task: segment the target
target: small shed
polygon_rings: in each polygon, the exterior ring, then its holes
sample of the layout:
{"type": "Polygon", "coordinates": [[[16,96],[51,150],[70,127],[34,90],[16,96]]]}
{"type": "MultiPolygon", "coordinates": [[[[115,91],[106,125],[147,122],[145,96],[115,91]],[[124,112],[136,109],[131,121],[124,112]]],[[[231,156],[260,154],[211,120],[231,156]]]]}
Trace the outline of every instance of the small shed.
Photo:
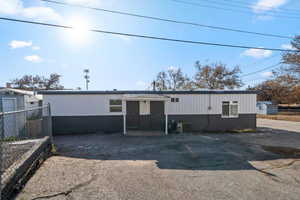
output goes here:
{"type": "Polygon", "coordinates": [[[270,101],[258,101],[257,104],[257,114],[269,115],[273,114],[277,114],[278,112],[278,105],[270,101]]]}
{"type": "MultiPolygon", "coordinates": [[[[0,112],[9,112],[13,111],[29,109],[37,107],[42,104],[41,95],[35,95],[34,91],[29,91],[17,89],[9,88],[0,88],[0,112]]],[[[27,112],[22,112],[15,114],[10,114],[4,115],[3,119],[4,125],[4,137],[13,137],[18,135],[24,130],[25,122],[26,124],[26,119],[31,117],[31,116],[36,114],[35,111],[31,111],[27,112]]]]}

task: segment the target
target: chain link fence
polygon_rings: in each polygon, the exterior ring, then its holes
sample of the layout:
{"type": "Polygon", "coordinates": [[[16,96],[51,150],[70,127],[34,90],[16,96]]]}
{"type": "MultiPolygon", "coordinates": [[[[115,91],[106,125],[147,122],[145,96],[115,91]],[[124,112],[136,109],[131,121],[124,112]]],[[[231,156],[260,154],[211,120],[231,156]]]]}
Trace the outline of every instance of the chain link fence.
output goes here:
{"type": "MultiPolygon", "coordinates": [[[[16,173],[16,171],[23,171],[19,169],[22,165],[21,164],[36,146],[38,143],[48,136],[50,141],[52,141],[52,131],[51,118],[50,105],[43,106],[24,110],[13,111],[9,112],[0,112],[0,174],[1,188],[0,186],[1,195],[0,200],[6,199],[10,196],[12,191],[5,191],[4,186],[9,182],[8,179],[11,179],[16,173]]],[[[26,161],[29,167],[31,165],[26,161]]],[[[20,182],[17,179],[16,182],[20,182]]]]}

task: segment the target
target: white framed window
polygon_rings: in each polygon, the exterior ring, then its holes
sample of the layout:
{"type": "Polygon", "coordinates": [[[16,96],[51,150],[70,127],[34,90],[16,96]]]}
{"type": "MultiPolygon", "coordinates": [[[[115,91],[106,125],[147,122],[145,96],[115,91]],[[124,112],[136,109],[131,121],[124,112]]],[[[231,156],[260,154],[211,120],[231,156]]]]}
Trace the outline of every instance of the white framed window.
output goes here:
{"type": "Polygon", "coordinates": [[[238,112],[239,108],[238,103],[237,101],[223,101],[222,104],[222,117],[225,118],[235,118],[239,116],[239,110],[238,112]]]}
{"type": "Polygon", "coordinates": [[[110,99],[109,102],[109,111],[112,112],[122,112],[122,100],[118,99],[110,99]]]}

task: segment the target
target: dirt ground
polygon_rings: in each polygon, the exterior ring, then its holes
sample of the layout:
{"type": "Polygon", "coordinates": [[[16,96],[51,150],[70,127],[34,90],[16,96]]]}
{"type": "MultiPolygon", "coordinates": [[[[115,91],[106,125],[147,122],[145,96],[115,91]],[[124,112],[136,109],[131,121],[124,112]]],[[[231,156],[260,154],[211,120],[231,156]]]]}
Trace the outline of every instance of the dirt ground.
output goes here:
{"type": "Polygon", "coordinates": [[[279,120],[286,121],[299,122],[300,124],[300,113],[298,112],[292,112],[288,113],[286,112],[282,112],[277,114],[271,115],[257,115],[257,117],[262,119],[279,120]]]}
{"type": "Polygon", "coordinates": [[[300,122],[287,121],[279,120],[261,119],[257,119],[257,126],[260,127],[265,127],[277,130],[284,130],[294,132],[299,132],[300,134],[300,122]]]}
{"type": "Polygon", "coordinates": [[[30,180],[16,198],[20,200],[35,199],[72,199],[77,200],[88,199],[127,200],[184,199],[280,199],[292,199],[299,200],[300,194],[300,133],[290,132],[283,130],[274,130],[269,127],[261,127],[257,133],[237,134],[187,134],[146,137],[125,137],[120,134],[102,135],[97,134],[87,135],[60,136],[55,138],[58,153],[47,160],[30,180]]]}

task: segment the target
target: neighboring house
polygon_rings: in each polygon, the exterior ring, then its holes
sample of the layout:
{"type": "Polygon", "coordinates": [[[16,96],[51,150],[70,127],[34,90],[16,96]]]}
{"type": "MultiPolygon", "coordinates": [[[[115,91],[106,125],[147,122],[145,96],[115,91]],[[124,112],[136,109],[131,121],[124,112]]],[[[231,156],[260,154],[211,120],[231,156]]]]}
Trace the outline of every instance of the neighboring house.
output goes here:
{"type": "MultiPolygon", "coordinates": [[[[41,104],[41,100],[42,96],[40,95],[35,95],[34,92],[17,89],[9,88],[1,88],[0,91],[0,112],[8,112],[20,110],[29,109],[36,107],[37,107],[41,104]]],[[[10,114],[4,115],[4,129],[5,137],[16,136],[25,129],[24,128],[26,122],[26,118],[30,118],[33,114],[34,116],[36,112],[32,111],[27,111],[26,115],[23,113],[14,114],[10,114]]]]}
{"type": "Polygon", "coordinates": [[[213,131],[221,131],[237,129],[252,129],[256,128],[256,91],[226,91],[207,90],[197,91],[98,91],[62,91],[40,91],[39,94],[42,94],[44,103],[50,103],[52,116],[53,130],[54,134],[75,133],[88,133],[102,131],[106,132],[119,131],[126,133],[131,130],[160,130],[168,133],[168,124],[172,121],[181,122],[188,125],[186,131],[202,131],[206,130],[213,131]]]}
{"type": "Polygon", "coordinates": [[[270,101],[258,101],[257,104],[257,114],[261,114],[265,115],[272,114],[277,114],[278,112],[278,105],[273,103],[270,101]]]}
{"type": "Polygon", "coordinates": [[[1,101],[0,112],[2,111],[6,112],[9,111],[21,110],[33,108],[37,107],[41,105],[42,97],[41,95],[36,95],[35,92],[31,91],[9,88],[0,88],[0,97],[1,101]]]}

